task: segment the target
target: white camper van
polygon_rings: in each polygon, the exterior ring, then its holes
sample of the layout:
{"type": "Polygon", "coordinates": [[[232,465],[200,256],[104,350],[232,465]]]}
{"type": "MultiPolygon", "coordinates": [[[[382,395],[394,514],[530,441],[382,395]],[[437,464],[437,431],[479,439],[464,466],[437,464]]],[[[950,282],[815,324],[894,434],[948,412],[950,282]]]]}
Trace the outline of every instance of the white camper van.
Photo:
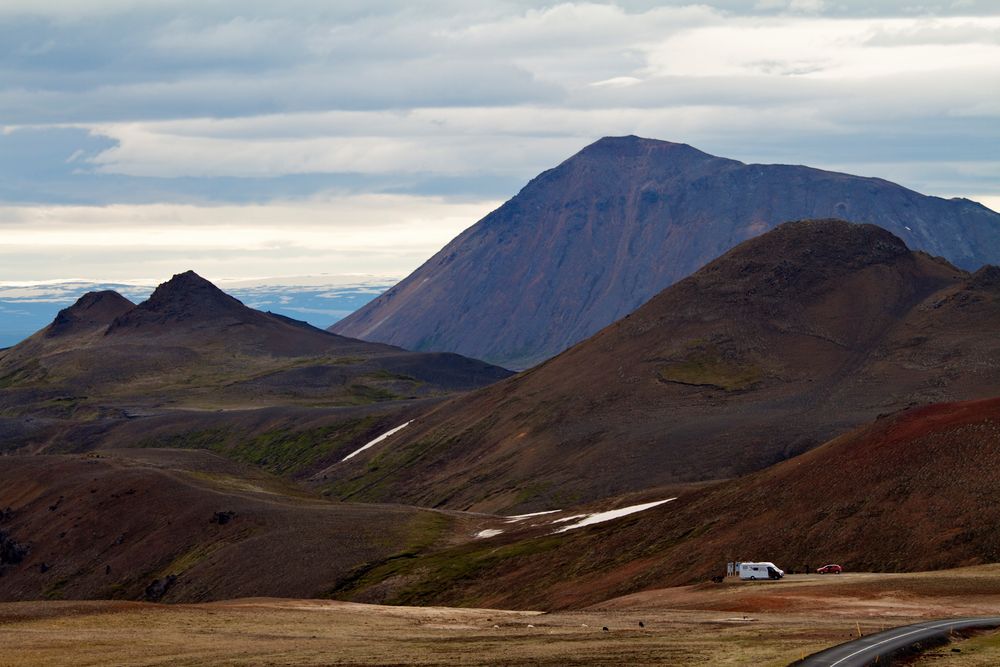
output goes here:
{"type": "Polygon", "coordinates": [[[784,576],[784,571],[779,568],[771,562],[743,562],[739,564],[739,573],[740,579],[745,580],[780,579],[784,576]]]}

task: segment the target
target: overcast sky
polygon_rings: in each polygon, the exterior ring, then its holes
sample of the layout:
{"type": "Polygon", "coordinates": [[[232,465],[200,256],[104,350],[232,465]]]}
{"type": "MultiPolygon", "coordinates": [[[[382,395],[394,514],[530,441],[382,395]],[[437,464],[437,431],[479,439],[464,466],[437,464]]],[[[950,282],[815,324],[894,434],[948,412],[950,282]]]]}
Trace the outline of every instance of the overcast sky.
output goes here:
{"type": "Polygon", "coordinates": [[[1,0],[0,5],[0,280],[160,278],[192,267],[211,278],[360,273],[402,276],[545,169],[602,136],[631,134],[689,143],[708,152],[749,162],[797,163],[887,178],[927,194],[970,197],[1000,210],[1000,0],[731,0],[592,3],[260,0],[1,0]]]}

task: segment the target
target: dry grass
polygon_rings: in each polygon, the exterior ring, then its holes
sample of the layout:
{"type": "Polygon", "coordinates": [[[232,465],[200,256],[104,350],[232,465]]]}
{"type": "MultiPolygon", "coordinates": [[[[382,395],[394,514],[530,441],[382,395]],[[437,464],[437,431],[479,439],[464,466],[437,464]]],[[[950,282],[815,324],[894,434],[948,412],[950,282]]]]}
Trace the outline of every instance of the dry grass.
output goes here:
{"type": "Polygon", "coordinates": [[[927,652],[910,663],[912,667],[928,667],[932,665],[947,667],[995,667],[1000,664],[1000,632],[991,632],[955,642],[927,652]]]}
{"type": "Polygon", "coordinates": [[[710,612],[574,612],[546,615],[524,612],[438,608],[396,608],[321,601],[261,600],[178,606],[112,603],[19,603],[0,605],[0,664],[4,667],[63,664],[86,665],[356,665],[519,665],[620,665],[624,664],[783,665],[795,658],[846,638],[854,625],[846,621],[817,623],[816,619],[755,617],[751,621],[710,612]]]}
{"type": "MultiPolygon", "coordinates": [[[[894,575],[791,576],[782,582],[683,587],[628,596],[586,610],[552,613],[432,607],[392,607],[313,600],[251,599],[193,605],[161,605],[119,602],[35,602],[0,604],[0,667],[61,664],[88,665],[507,665],[642,665],[783,666],[812,652],[865,634],[935,616],[995,613],[1000,609],[1000,565],[940,572],[894,575]]],[[[999,664],[1000,635],[990,633],[942,649],[920,664],[953,664],[961,667],[999,664]]]]}

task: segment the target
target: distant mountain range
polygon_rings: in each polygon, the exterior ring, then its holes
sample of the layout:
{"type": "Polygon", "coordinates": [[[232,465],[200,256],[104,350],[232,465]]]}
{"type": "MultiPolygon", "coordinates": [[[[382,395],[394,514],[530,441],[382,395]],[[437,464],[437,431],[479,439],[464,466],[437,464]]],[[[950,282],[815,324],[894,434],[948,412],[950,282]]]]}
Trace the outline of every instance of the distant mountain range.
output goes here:
{"type": "Polygon", "coordinates": [[[556,354],[628,314],[662,290],[738,244],[789,220],[832,217],[883,226],[912,247],[945,258],[960,268],[975,270],[984,264],[1000,262],[1000,214],[970,200],[929,197],[881,179],[852,176],[800,166],[748,164],[709,155],[687,145],[628,136],[603,138],[530,182],[516,196],[455,239],[398,285],[330,328],[338,334],[425,351],[451,351],[512,368],[527,368],[556,354]]]}
{"type": "Polygon", "coordinates": [[[689,277],[661,292],[638,310],[553,359],[510,379],[446,402],[352,464],[331,470],[331,489],[344,499],[394,501],[481,511],[519,512],[549,509],[667,484],[724,478],[745,474],[798,454],[860,424],[911,405],[1000,395],[1000,269],[990,266],[971,274],[924,253],[910,251],[901,239],[880,227],[827,220],[788,223],[743,243],[689,277]]]}
{"type": "MultiPolygon", "coordinates": [[[[251,307],[306,321],[323,329],[356,310],[391,286],[394,280],[383,277],[346,276],[304,276],[292,278],[274,278],[255,280],[229,280],[219,283],[225,290],[251,307]]],[[[0,283],[0,348],[13,346],[48,324],[60,309],[70,306],[85,293],[112,290],[134,301],[140,301],[149,297],[156,285],[143,282],[100,282],[80,280],[61,281],[0,283]]]]}

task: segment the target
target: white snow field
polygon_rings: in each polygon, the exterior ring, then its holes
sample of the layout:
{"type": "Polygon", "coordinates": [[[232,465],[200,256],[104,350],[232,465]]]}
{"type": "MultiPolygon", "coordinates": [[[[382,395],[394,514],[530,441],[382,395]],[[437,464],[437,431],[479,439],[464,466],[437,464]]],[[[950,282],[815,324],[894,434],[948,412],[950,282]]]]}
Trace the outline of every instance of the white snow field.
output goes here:
{"type": "Polygon", "coordinates": [[[586,526],[608,521],[646,510],[671,501],[676,500],[676,497],[668,499],[626,507],[598,513],[563,518],[553,522],[554,523],[564,522],[573,519],[582,519],[575,523],[565,526],[553,531],[553,534],[565,532],[586,526]]]}
{"type": "Polygon", "coordinates": [[[475,537],[478,539],[492,537],[503,533],[504,531],[500,529],[486,529],[476,533],[475,537]]]}
{"type": "Polygon", "coordinates": [[[506,523],[513,523],[521,521],[530,518],[544,515],[559,512],[563,510],[556,509],[558,510],[552,510],[532,513],[519,515],[512,515],[505,518],[507,519],[506,523]]]}
{"type": "Polygon", "coordinates": [[[383,441],[394,434],[398,432],[410,424],[412,420],[401,425],[386,432],[372,440],[360,448],[351,453],[342,459],[341,462],[347,461],[358,454],[366,450],[383,441]]]}

